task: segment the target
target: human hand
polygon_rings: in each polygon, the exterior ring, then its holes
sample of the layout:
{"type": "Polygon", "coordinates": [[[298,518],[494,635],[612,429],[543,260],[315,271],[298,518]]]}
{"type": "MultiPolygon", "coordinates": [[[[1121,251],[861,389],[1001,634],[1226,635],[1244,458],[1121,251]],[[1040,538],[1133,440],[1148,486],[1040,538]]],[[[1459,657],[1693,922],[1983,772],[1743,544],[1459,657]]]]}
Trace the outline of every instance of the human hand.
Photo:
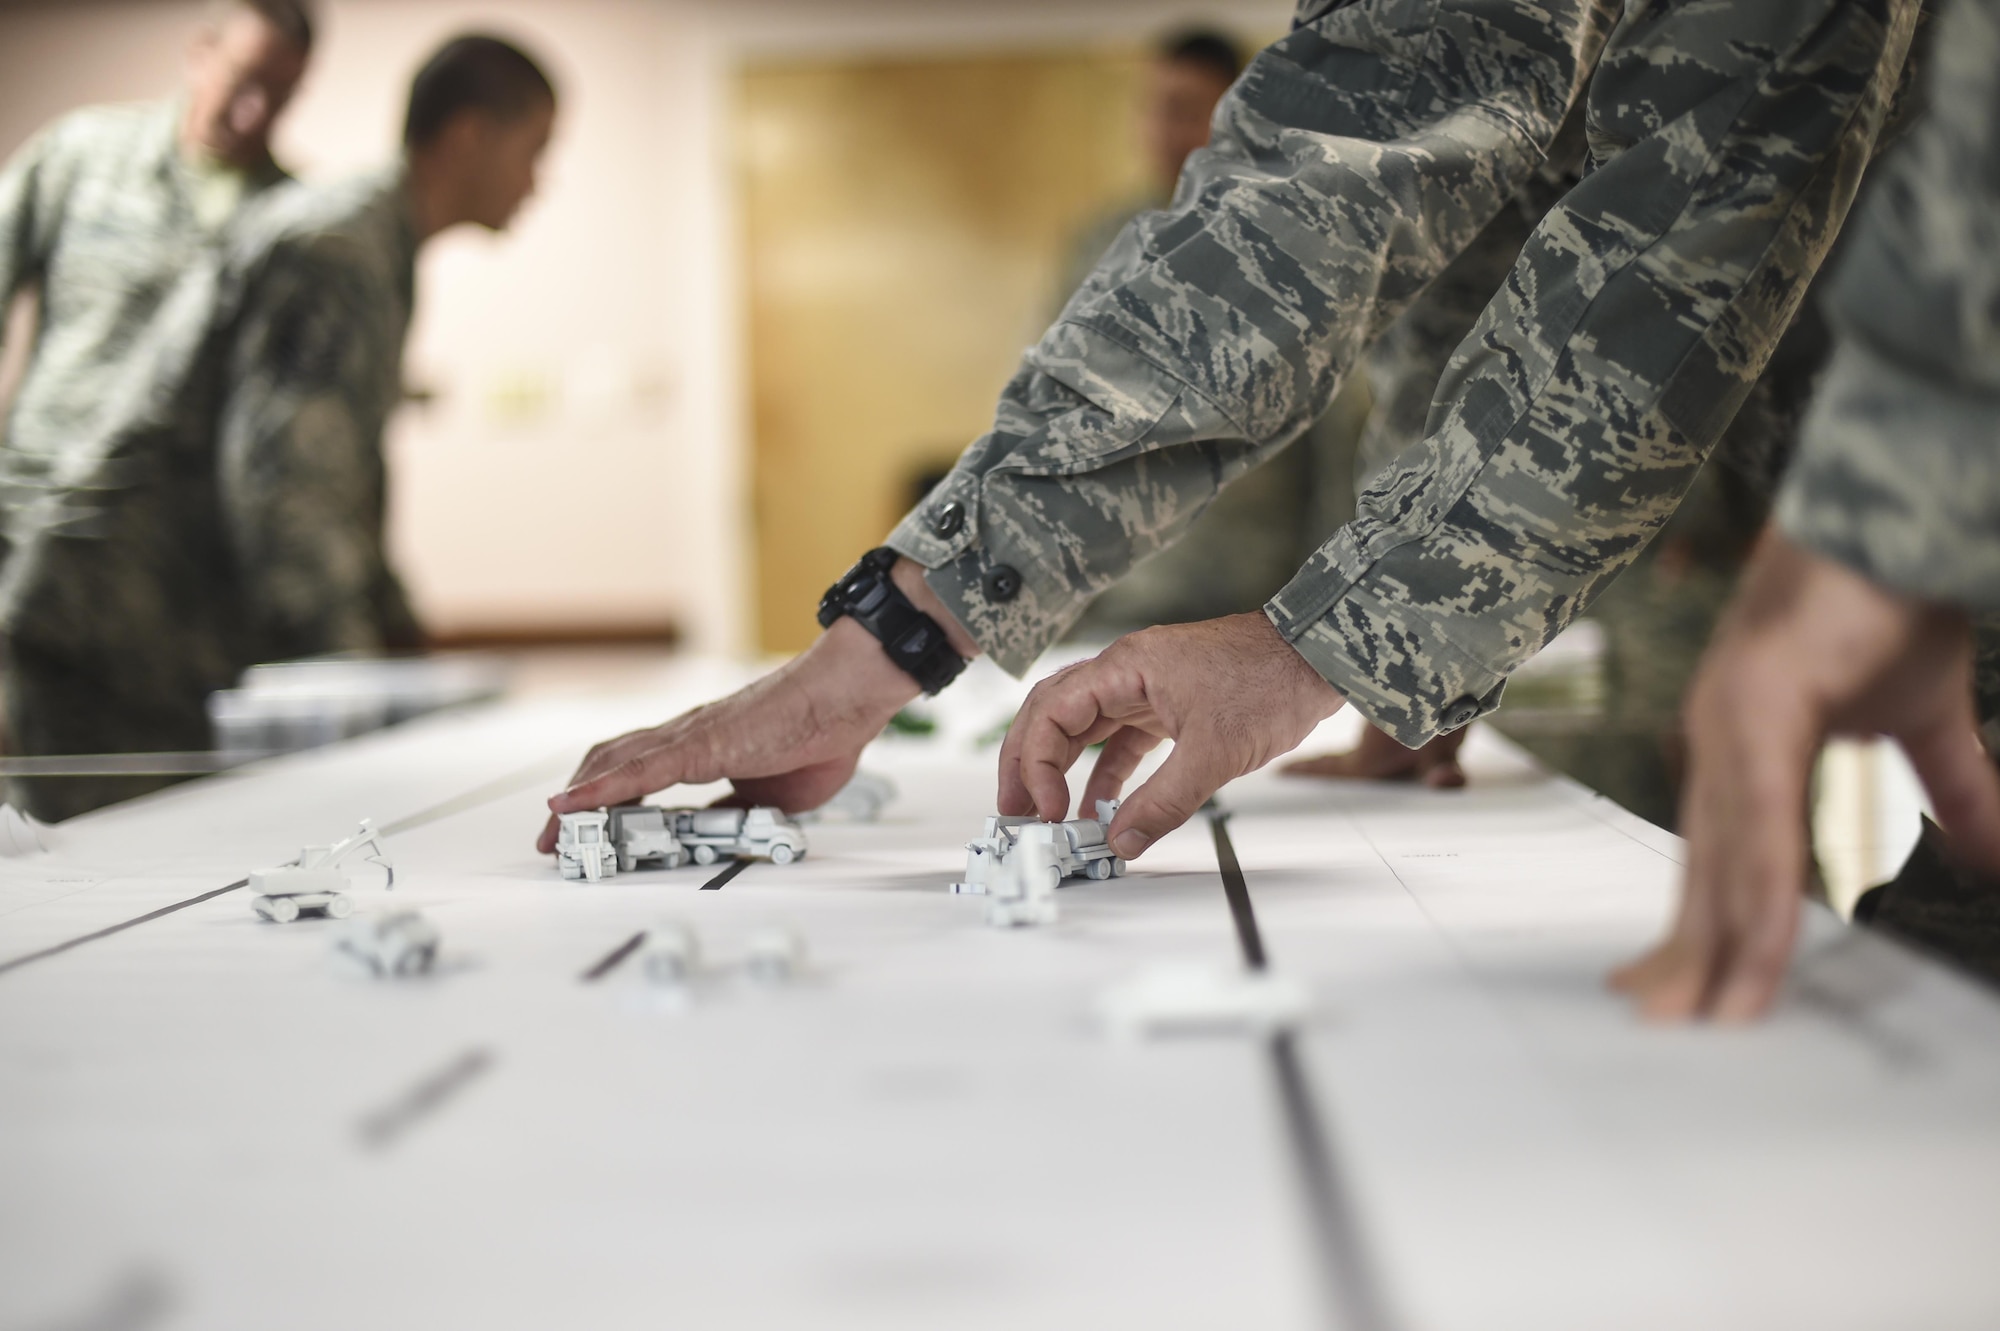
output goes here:
{"type": "Polygon", "coordinates": [[[1907,752],[1959,854],[1988,873],[2000,873],[2000,779],[1978,741],[1972,705],[1970,640],[1963,614],[1903,598],[1774,534],[1763,542],[1696,676],[1684,712],[1691,762],[1680,815],[1690,852],[1677,919],[1664,942],[1611,977],[1653,1019],[1750,1020],[1762,1015],[1775,999],[1795,941],[1808,866],[1808,793],[1813,759],[1829,734],[1887,734],[1907,752]]]}
{"type": "Polygon", "coordinates": [[[1285,764],[1279,770],[1285,776],[1384,781],[1419,781],[1431,789],[1456,789],[1466,785],[1466,776],[1456,757],[1470,730],[1469,726],[1439,735],[1413,751],[1370,723],[1354,749],[1302,759],[1285,764]]]}
{"type": "Polygon", "coordinates": [[[1283,638],[1262,613],[1249,613],[1205,622],[1148,629],[1121,638],[1094,659],[1076,664],[1037,685],[1019,712],[1000,751],[998,810],[1004,815],[1036,814],[1046,820],[1066,819],[1070,805],[1067,771],[1091,744],[1105,742],[1085,789],[1084,805],[1116,797],[1146,754],[1167,738],[1176,745],[1163,766],[1124,802],[1109,830],[1109,841],[1120,858],[1135,859],[1156,839],[1187,821],[1220,786],[1292,749],[1346,701],[1283,638]]]}
{"type": "MultiPolygon", "coordinates": [[[[737,801],[796,811],[818,808],[850,779],[863,749],[919,691],[913,679],[893,663],[877,641],[851,619],[838,619],[806,652],[730,697],[695,709],[657,727],[636,731],[592,747],[566,789],[547,801],[552,813],[536,843],[542,854],[554,851],[559,814],[629,803],[668,786],[730,779],[737,801]]],[[[961,655],[976,656],[979,650],[925,584],[917,566],[903,559],[891,575],[910,600],[940,623],[961,655]]]]}

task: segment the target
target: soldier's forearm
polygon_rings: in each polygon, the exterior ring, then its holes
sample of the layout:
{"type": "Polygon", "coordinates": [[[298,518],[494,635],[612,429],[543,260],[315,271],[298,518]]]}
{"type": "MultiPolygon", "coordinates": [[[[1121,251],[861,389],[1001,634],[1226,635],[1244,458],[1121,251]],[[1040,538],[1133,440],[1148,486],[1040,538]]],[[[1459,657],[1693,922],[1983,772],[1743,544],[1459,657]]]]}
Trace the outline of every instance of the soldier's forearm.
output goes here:
{"type": "Polygon", "coordinates": [[[1323,410],[1368,339],[1464,247],[1519,188],[1547,152],[1618,7],[1595,0],[1449,0],[1435,7],[1363,3],[1335,7],[1261,54],[1219,109],[1212,148],[1191,158],[1171,210],[1143,217],[1121,236],[1001,397],[993,432],[973,445],[950,475],[897,529],[888,543],[926,568],[937,595],[1002,668],[1021,674],[1095,596],[1147,556],[1178,539],[1223,487],[1291,440],[1323,410]],[[1507,60],[1490,53],[1496,23],[1511,36],[1507,60]]]}
{"type": "Polygon", "coordinates": [[[1604,155],[1533,234],[1511,278],[1446,372],[1430,436],[1368,489],[1357,519],[1325,545],[1267,607],[1274,624],[1372,721],[1412,748],[1497,706],[1504,677],[1558,634],[1633,559],[1681,500],[1707,453],[1763,369],[1844,217],[1902,66],[1916,12],[1915,0],[1837,0],[1824,14],[1794,6],[1662,7],[1621,32],[1592,80],[1592,130],[1624,149],[1604,155]]]}

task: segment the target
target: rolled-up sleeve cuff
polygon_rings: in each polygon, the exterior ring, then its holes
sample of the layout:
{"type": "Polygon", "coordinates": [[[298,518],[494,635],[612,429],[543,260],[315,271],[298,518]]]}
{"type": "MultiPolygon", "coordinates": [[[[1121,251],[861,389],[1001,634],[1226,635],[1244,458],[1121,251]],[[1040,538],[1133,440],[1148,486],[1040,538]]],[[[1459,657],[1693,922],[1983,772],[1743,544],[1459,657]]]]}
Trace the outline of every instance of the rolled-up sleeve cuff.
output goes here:
{"type": "Polygon", "coordinates": [[[2000,398],[1939,383],[1850,340],[1835,355],[1805,426],[1799,452],[1780,493],[1776,521],[1791,540],[1906,596],[1982,610],[2000,609],[2000,446],[1994,441],[2000,398]]]}
{"type": "Polygon", "coordinates": [[[894,529],[886,544],[926,568],[925,580],[978,645],[1005,671],[1020,678],[1078,615],[1087,599],[1074,591],[1072,577],[1048,558],[1048,549],[1024,542],[994,543],[990,534],[984,542],[961,533],[948,539],[937,534],[938,514],[959,503],[967,531],[976,523],[978,478],[956,473],[894,529]],[[967,491],[959,498],[955,487],[967,491]]]}
{"type": "Polygon", "coordinates": [[[1331,595],[1331,604],[1317,614],[1299,616],[1290,607],[1326,605],[1330,589],[1318,583],[1326,574],[1302,573],[1264,608],[1267,617],[1308,663],[1372,723],[1409,748],[1417,748],[1440,733],[1458,729],[1499,707],[1505,677],[1445,642],[1433,621],[1410,607],[1354,583],[1331,595]]]}

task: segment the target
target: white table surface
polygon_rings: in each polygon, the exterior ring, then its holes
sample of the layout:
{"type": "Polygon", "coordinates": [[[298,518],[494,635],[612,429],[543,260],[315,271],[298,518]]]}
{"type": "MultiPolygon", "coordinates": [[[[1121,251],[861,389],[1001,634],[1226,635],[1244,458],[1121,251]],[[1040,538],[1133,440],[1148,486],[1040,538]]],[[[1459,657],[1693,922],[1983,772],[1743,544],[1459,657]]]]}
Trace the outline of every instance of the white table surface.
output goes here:
{"type": "Polygon", "coordinates": [[[1245,778],[1222,797],[1273,967],[1313,985],[1317,1014],[1295,1043],[1310,1122],[1330,1157],[1315,1167],[1265,1043],[1245,1037],[1114,1043],[1089,1018],[1103,989],[1163,960],[1239,961],[1206,824],[1169,836],[1123,879],[1064,889],[1057,926],[1000,932],[946,888],[992,799],[992,753],[970,743],[1016,696],[993,676],[971,681],[935,739],[878,742],[865,761],[902,791],[878,825],[816,825],[801,864],[754,865],[716,892],[696,867],[568,884],[531,847],[541,804],[589,742],[713,694],[734,672],[696,662],[643,696],[509,704],[440,718],[180,788],[63,825],[50,853],[0,862],[0,965],[218,888],[372,818],[395,825],[396,890],[359,889],[360,908],[417,907],[443,931],[440,972],[424,981],[372,982],[337,961],[334,922],[260,923],[240,889],[0,973],[0,1328],[1142,1327],[1578,1328],[1992,1328],[2000,1324],[2000,1007],[1983,988],[1816,911],[1777,1017],[1747,1031],[1647,1029],[1602,988],[1603,973],[1656,936],[1670,908],[1680,844],[1479,733],[1463,793],[1245,778]],[[812,979],[785,991],[718,983],[685,1007],[665,1002],[628,964],[589,984],[580,975],[639,928],[684,920],[719,959],[770,923],[796,928],[812,950],[812,979]],[[1370,1316],[1342,1257],[1363,1262],[1386,1307],[1370,1316]],[[1331,1230],[1311,1198],[1333,1198],[1351,1229],[1331,1230]]]}

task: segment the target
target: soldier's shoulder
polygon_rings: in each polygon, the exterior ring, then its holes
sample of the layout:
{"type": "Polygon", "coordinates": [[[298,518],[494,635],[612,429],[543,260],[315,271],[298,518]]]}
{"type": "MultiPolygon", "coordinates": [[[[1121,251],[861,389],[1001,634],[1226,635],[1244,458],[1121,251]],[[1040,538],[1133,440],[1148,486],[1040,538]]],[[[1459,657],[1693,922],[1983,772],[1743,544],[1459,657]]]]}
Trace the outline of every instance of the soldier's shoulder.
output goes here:
{"type": "Polygon", "coordinates": [[[128,155],[135,150],[151,148],[170,137],[170,127],[165,122],[171,109],[163,103],[133,103],[88,106],[69,112],[49,123],[37,137],[44,156],[80,159],[128,155]]]}
{"type": "Polygon", "coordinates": [[[392,186],[379,172],[329,183],[290,181],[276,186],[246,206],[235,224],[233,242],[239,262],[265,264],[306,263],[372,266],[373,258],[394,218],[392,186]]]}

